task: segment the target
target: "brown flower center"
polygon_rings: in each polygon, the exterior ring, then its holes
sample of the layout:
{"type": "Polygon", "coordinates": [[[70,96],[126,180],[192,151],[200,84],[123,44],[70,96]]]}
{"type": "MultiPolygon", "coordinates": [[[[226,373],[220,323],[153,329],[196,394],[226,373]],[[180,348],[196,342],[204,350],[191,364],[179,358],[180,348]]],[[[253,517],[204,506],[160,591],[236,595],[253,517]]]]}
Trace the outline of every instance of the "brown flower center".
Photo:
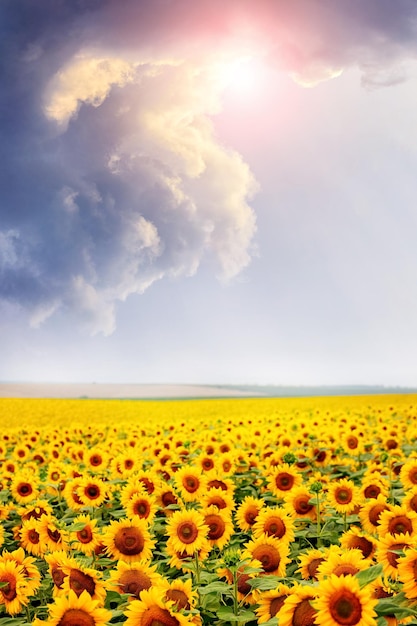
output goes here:
{"type": "Polygon", "coordinates": [[[55,543],[59,543],[61,540],[61,536],[60,532],[56,529],[52,530],[49,528],[47,530],[48,537],[55,543]]]}
{"type": "Polygon", "coordinates": [[[159,607],[154,605],[149,608],[142,614],[141,621],[141,626],[178,626],[179,622],[176,618],[171,615],[168,610],[159,607]]]}
{"type": "Polygon", "coordinates": [[[307,570],[311,578],[318,580],[317,579],[317,570],[319,566],[324,560],[324,558],[320,557],[312,559],[307,566],[307,570]]]}
{"type": "Polygon", "coordinates": [[[31,495],[33,491],[33,489],[30,483],[20,483],[17,488],[17,492],[18,492],[20,496],[25,497],[31,495]]]}
{"type": "Polygon", "coordinates": [[[51,572],[51,576],[54,583],[57,588],[61,589],[65,578],[65,574],[60,567],[56,566],[52,568],[51,572]]]}
{"type": "Polygon", "coordinates": [[[219,496],[214,496],[212,497],[211,497],[208,503],[208,505],[213,505],[217,506],[218,509],[223,509],[227,507],[226,503],[223,498],[222,498],[219,496]]]}
{"type": "Polygon", "coordinates": [[[314,505],[310,503],[310,496],[306,495],[300,495],[295,498],[293,504],[294,509],[297,514],[302,516],[307,514],[311,512],[314,507],[314,505]]]}
{"type": "Polygon", "coordinates": [[[311,605],[309,599],[303,599],[297,606],[294,611],[292,622],[293,626],[312,626],[316,623],[315,621],[316,613],[315,609],[311,605]]]}
{"type": "Polygon", "coordinates": [[[357,437],[353,435],[350,435],[347,439],[347,447],[352,450],[357,448],[359,442],[357,437]]]}
{"type": "Polygon", "coordinates": [[[353,495],[351,490],[347,488],[343,487],[339,487],[335,489],[334,495],[335,499],[338,504],[347,504],[351,502],[353,495]]]}
{"type": "Polygon", "coordinates": [[[353,593],[346,589],[343,589],[336,593],[330,598],[329,609],[330,613],[335,622],[344,626],[353,626],[360,621],[362,614],[362,607],[359,598],[353,593]]]}
{"type": "Polygon", "coordinates": [[[277,549],[273,546],[269,544],[263,544],[265,545],[260,545],[254,549],[253,553],[253,557],[261,562],[263,570],[268,573],[275,571],[278,569],[281,559],[280,555],[277,549]]]}
{"type": "Polygon", "coordinates": [[[271,617],[271,618],[277,615],[277,614],[283,605],[285,600],[287,597],[287,595],[283,595],[278,597],[271,600],[269,609],[269,613],[271,617]]]}
{"type": "Polygon", "coordinates": [[[90,614],[85,611],[81,609],[67,609],[59,621],[57,626],[95,626],[95,620],[90,614]]]}
{"type": "Polygon", "coordinates": [[[186,491],[190,493],[193,493],[197,491],[200,485],[200,482],[197,477],[193,476],[186,476],[183,481],[183,485],[186,491]]]}
{"type": "Polygon", "coordinates": [[[379,523],[379,519],[382,512],[389,509],[388,508],[388,507],[383,504],[377,504],[371,508],[368,513],[368,518],[371,524],[376,527],[379,523]]]}
{"type": "Polygon", "coordinates": [[[354,575],[358,573],[359,569],[351,564],[338,564],[334,569],[332,573],[336,575],[337,576],[354,575]]]}
{"type": "Polygon", "coordinates": [[[278,517],[271,517],[265,522],[264,529],[265,533],[269,536],[274,536],[278,538],[282,538],[286,532],[286,527],[282,519],[278,517]]]}
{"type": "Polygon", "coordinates": [[[14,600],[17,596],[16,585],[16,581],[15,577],[11,574],[6,573],[1,576],[0,582],[5,585],[0,588],[1,593],[6,600],[10,602],[14,600]]]}
{"type": "Polygon", "coordinates": [[[388,532],[394,535],[397,534],[402,534],[407,533],[412,534],[413,530],[413,526],[411,520],[404,515],[401,515],[394,517],[389,521],[388,528],[388,532]]]}
{"type": "Polygon", "coordinates": [[[291,489],[293,487],[295,480],[294,476],[292,475],[287,472],[280,472],[275,478],[275,483],[277,488],[282,491],[287,491],[291,489]]]}
{"type": "Polygon", "coordinates": [[[204,470],[208,471],[214,468],[214,463],[213,459],[205,457],[202,462],[202,466],[204,470]]]}
{"type": "Polygon", "coordinates": [[[239,569],[237,573],[237,582],[238,590],[241,594],[246,596],[247,595],[252,591],[252,587],[247,582],[250,578],[250,574],[243,573],[241,569],[239,569]]]}
{"type": "Polygon", "coordinates": [[[161,499],[164,506],[168,506],[172,504],[176,504],[177,502],[177,498],[173,492],[169,491],[163,494],[161,499]]]}
{"type": "Polygon", "coordinates": [[[407,544],[403,543],[398,543],[390,546],[390,548],[387,552],[387,559],[389,563],[393,568],[397,569],[398,565],[398,559],[401,555],[400,553],[404,548],[408,547],[407,544]]]}
{"type": "Polygon", "coordinates": [[[148,501],[146,500],[137,500],[134,504],[133,508],[133,512],[137,515],[142,518],[146,518],[149,516],[150,510],[150,506],[148,501]]]}
{"type": "Polygon", "coordinates": [[[87,544],[91,542],[93,538],[92,530],[88,525],[81,530],[76,533],[77,538],[80,543],[87,544]]]}
{"type": "Polygon", "coordinates": [[[114,545],[121,553],[128,556],[132,556],[140,554],[143,550],[145,545],[145,540],[140,530],[134,527],[129,527],[125,528],[122,528],[118,530],[114,538],[114,545]]]}
{"type": "Polygon", "coordinates": [[[27,536],[30,543],[34,544],[38,544],[40,540],[40,537],[38,532],[34,529],[30,529],[27,536]]]}
{"type": "Polygon", "coordinates": [[[95,582],[93,578],[89,575],[82,571],[77,569],[72,569],[69,576],[69,583],[70,587],[76,594],[78,598],[85,589],[92,597],[94,595],[95,589],[95,582]]]}
{"type": "Polygon", "coordinates": [[[417,512],[417,494],[410,499],[409,504],[411,510],[415,512],[417,512]]]}
{"type": "Polygon", "coordinates": [[[408,476],[409,481],[414,484],[417,484],[417,467],[414,467],[409,471],[408,476]]]}
{"type": "Polygon", "coordinates": [[[254,505],[249,505],[246,510],[244,514],[244,518],[247,524],[251,526],[254,524],[259,513],[259,508],[254,505]]]}
{"type": "Polygon", "coordinates": [[[134,595],[138,600],[141,591],[145,589],[149,589],[151,587],[152,583],[151,579],[143,572],[139,570],[131,569],[133,570],[127,570],[122,573],[119,578],[119,585],[122,593],[128,593],[134,595]]]}
{"type": "Polygon", "coordinates": [[[225,523],[223,519],[222,519],[220,515],[210,514],[205,517],[205,522],[209,529],[208,535],[208,539],[212,540],[216,540],[223,536],[225,529],[225,523]]]}
{"type": "Polygon", "coordinates": [[[190,610],[190,605],[189,600],[186,594],[182,590],[176,589],[169,589],[166,594],[166,598],[173,601],[177,611],[183,609],[190,610]]]}
{"type": "Polygon", "coordinates": [[[208,488],[210,489],[215,488],[219,488],[223,490],[223,491],[227,491],[227,486],[223,481],[216,479],[214,479],[208,482],[208,488]]]}
{"type": "Polygon", "coordinates": [[[349,548],[355,548],[360,549],[365,559],[370,556],[373,550],[373,543],[364,537],[361,536],[351,537],[349,544],[349,548]]]}
{"type": "Polygon", "coordinates": [[[140,480],[140,482],[144,485],[146,490],[148,494],[152,494],[154,492],[155,488],[155,486],[151,480],[150,480],[146,477],[141,477],[140,480]]]}
{"type": "Polygon", "coordinates": [[[102,464],[103,462],[101,455],[97,454],[96,454],[90,457],[90,463],[91,465],[96,467],[102,464]]]}
{"type": "Polygon", "coordinates": [[[84,490],[84,493],[86,497],[90,500],[94,500],[101,496],[100,491],[100,490],[98,486],[93,484],[89,484],[84,490]]]}
{"type": "Polygon", "coordinates": [[[197,539],[198,535],[198,527],[192,522],[186,521],[179,524],[177,528],[177,534],[178,538],[183,542],[181,543],[189,544],[193,543],[197,539]]]}
{"type": "Polygon", "coordinates": [[[369,498],[376,499],[381,492],[381,488],[378,485],[374,484],[370,484],[365,488],[364,493],[365,498],[369,498]]]}

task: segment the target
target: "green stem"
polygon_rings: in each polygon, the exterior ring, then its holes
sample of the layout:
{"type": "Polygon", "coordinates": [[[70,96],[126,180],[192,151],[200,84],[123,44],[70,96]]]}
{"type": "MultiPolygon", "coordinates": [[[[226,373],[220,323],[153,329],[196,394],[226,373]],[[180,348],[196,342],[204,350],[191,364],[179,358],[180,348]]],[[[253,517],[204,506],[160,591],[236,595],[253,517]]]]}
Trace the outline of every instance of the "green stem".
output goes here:
{"type": "Polygon", "coordinates": [[[316,496],[316,505],[317,525],[317,547],[320,548],[321,546],[321,522],[320,501],[319,494],[317,491],[316,496]]]}
{"type": "Polygon", "coordinates": [[[197,588],[200,584],[200,565],[198,555],[198,551],[196,551],[195,554],[195,581],[197,588]]]}
{"type": "MultiPolygon", "coordinates": [[[[238,616],[239,607],[238,602],[238,571],[239,570],[235,569],[233,579],[233,611],[235,616],[238,616]]],[[[237,620],[234,622],[237,626],[239,622],[237,620]]]]}

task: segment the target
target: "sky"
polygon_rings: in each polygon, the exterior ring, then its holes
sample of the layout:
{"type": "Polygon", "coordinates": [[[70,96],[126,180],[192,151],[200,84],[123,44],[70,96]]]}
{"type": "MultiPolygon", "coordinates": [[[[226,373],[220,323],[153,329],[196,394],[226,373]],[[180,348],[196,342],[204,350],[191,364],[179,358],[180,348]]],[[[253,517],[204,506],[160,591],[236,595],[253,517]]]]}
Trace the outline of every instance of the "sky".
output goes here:
{"type": "Polygon", "coordinates": [[[2,0],[0,7],[0,381],[330,385],[355,384],[417,386],[417,2],[411,0],[71,0],[2,0]]]}

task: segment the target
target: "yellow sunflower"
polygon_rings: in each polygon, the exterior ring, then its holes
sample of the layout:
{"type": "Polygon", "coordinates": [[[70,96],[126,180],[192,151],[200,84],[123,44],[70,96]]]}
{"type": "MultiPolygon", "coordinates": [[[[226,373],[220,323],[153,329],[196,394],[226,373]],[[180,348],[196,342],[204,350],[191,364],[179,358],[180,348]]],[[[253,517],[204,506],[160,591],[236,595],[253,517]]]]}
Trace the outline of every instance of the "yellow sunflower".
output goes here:
{"type": "Polygon", "coordinates": [[[258,620],[258,624],[262,624],[270,620],[275,617],[279,618],[279,613],[285,600],[291,593],[291,588],[284,584],[280,584],[272,590],[266,591],[258,594],[257,601],[258,606],[256,609],[256,613],[258,620]]]}
{"type": "Polygon", "coordinates": [[[360,508],[358,513],[363,529],[370,534],[374,534],[378,532],[378,528],[380,521],[380,517],[383,511],[387,511],[391,509],[391,506],[383,495],[378,495],[376,499],[372,499],[363,504],[360,508]]]}
{"type": "Polygon", "coordinates": [[[98,448],[93,448],[84,453],[84,462],[88,467],[89,471],[94,471],[94,475],[99,472],[103,472],[107,469],[109,461],[109,455],[105,451],[98,448]]]}
{"type": "Polygon", "coordinates": [[[45,561],[48,565],[48,570],[54,586],[53,589],[53,596],[55,597],[63,594],[63,586],[64,580],[67,575],[64,571],[64,566],[77,568],[78,564],[74,557],[69,557],[65,551],[56,551],[44,556],[45,561]]]}
{"type": "Polygon", "coordinates": [[[417,458],[409,460],[402,465],[399,476],[401,482],[405,490],[412,489],[417,487],[417,458]]]}
{"type": "Polygon", "coordinates": [[[146,520],[147,524],[151,524],[157,512],[158,508],[156,502],[156,498],[152,495],[145,492],[142,494],[135,493],[127,502],[125,506],[126,515],[130,518],[138,517],[146,520]]]}
{"type": "Polygon", "coordinates": [[[295,467],[286,463],[282,463],[274,468],[269,477],[268,486],[274,495],[280,498],[284,498],[285,495],[293,489],[301,485],[302,481],[302,475],[295,467]]]}
{"type": "Polygon", "coordinates": [[[312,548],[299,555],[299,567],[297,571],[299,572],[303,580],[318,580],[318,574],[317,572],[319,565],[327,559],[329,548],[324,548],[318,549],[312,548]]]}
{"type": "Polygon", "coordinates": [[[363,558],[363,553],[357,548],[348,549],[344,551],[336,546],[332,546],[333,549],[329,550],[326,560],[319,564],[317,571],[317,577],[320,581],[324,577],[329,576],[332,574],[339,576],[354,575],[360,571],[367,569],[372,565],[372,560],[363,558]]]}
{"type": "Polygon", "coordinates": [[[379,518],[378,535],[383,536],[388,533],[392,535],[407,534],[411,536],[415,536],[417,525],[417,514],[413,511],[408,511],[405,507],[398,505],[391,505],[390,510],[382,511],[379,518]]]}
{"type": "Polygon", "coordinates": [[[78,476],[66,482],[63,492],[63,495],[66,501],[68,507],[74,511],[79,511],[84,508],[85,504],[81,499],[78,493],[78,490],[82,482],[82,477],[78,476]]]}
{"type": "Polygon", "coordinates": [[[47,546],[41,542],[38,527],[38,521],[35,519],[28,519],[30,520],[24,521],[19,531],[19,542],[26,552],[38,557],[42,556],[47,546]]]}
{"type": "Polygon", "coordinates": [[[275,537],[283,541],[290,542],[294,540],[294,526],[293,517],[288,514],[284,509],[277,507],[263,507],[258,516],[255,523],[252,528],[254,539],[264,534],[275,537]]]}
{"type": "Polygon", "coordinates": [[[20,472],[15,474],[11,481],[10,488],[11,494],[17,503],[24,505],[36,499],[39,494],[39,488],[37,482],[37,478],[28,473],[20,472]]]}
{"type": "Polygon", "coordinates": [[[236,511],[235,517],[237,525],[242,531],[246,532],[252,529],[262,508],[265,504],[264,500],[252,497],[253,496],[246,496],[242,502],[238,507],[236,511]]]}
{"type": "Polygon", "coordinates": [[[176,487],[179,492],[182,499],[186,502],[194,502],[199,500],[207,488],[207,477],[199,470],[189,466],[185,466],[178,470],[174,475],[174,482],[176,487]]]}
{"type": "Polygon", "coordinates": [[[163,594],[163,598],[164,602],[168,603],[172,602],[176,611],[184,610],[188,611],[194,608],[196,605],[198,598],[197,592],[192,590],[192,579],[188,578],[185,582],[177,578],[171,581],[161,578],[160,587],[165,590],[163,594]]]}
{"type": "Polygon", "coordinates": [[[179,506],[180,502],[177,495],[174,490],[169,484],[163,484],[158,486],[155,492],[155,501],[161,512],[168,516],[172,514],[174,507],[179,506]],[[173,508],[166,508],[171,507],[173,508]]]}
{"type": "Polygon", "coordinates": [[[204,521],[208,528],[207,538],[211,546],[217,546],[221,551],[230,539],[234,531],[230,510],[219,510],[216,506],[212,505],[203,511],[204,521]]]}
{"type": "Polygon", "coordinates": [[[389,488],[387,482],[383,477],[377,477],[373,476],[364,479],[360,488],[360,493],[361,499],[376,499],[380,495],[386,497],[388,496],[389,488]]]}
{"type": "Polygon", "coordinates": [[[49,605],[49,618],[46,623],[49,626],[105,626],[110,620],[112,616],[111,611],[104,608],[100,607],[98,601],[92,599],[87,591],[83,591],[79,596],[72,590],[70,590],[68,596],[63,596],[56,598],[54,604],[49,605]]]}
{"type": "Polygon", "coordinates": [[[141,592],[140,600],[135,600],[130,603],[125,613],[126,617],[125,626],[185,626],[192,623],[193,615],[186,616],[177,610],[175,604],[171,601],[164,599],[164,588],[156,587],[152,587],[141,592]]]}
{"type": "Polygon", "coordinates": [[[85,567],[78,563],[77,566],[64,561],[61,568],[64,574],[64,579],[62,585],[62,591],[67,594],[72,590],[78,597],[85,591],[89,594],[92,599],[98,601],[100,605],[103,605],[106,597],[106,588],[101,580],[101,574],[96,569],[85,567]]]}
{"type": "Polygon", "coordinates": [[[284,496],[285,509],[295,517],[309,519],[313,521],[317,519],[317,510],[314,495],[307,487],[302,485],[294,488],[284,496]]]}
{"type": "Polygon", "coordinates": [[[405,556],[398,558],[397,565],[398,577],[399,581],[403,583],[402,590],[407,598],[414,600],[417,598],[417,547],[413,547],[405,550],[405,556]]]}
{"type": "Polygon", "coordinates": [[[107,582],[108,589],[116,591],[121,594],[130,594],[130,600],[139,599],[142,591],[150,588],[150,587],[159,585],[162,580],[162,576],[156,572],[157,565],[152,566],[146,561],[136,561],[129,564],[123,561],[118,561],[116,568],[110,571],[110,577],[107,582]]]}
{"type": "Polygon", "coordinates": [[[288,557],[289,550],[287,542],[283,542],[273,537],[264,535],[247,543],[242,555],[243,559],[255,560],[259,562],[263,572],[267,574],[273,574],[281,577],[285,577],[286,567],[290,560],[288,557]]]}
{"type": "Polygon", "coordinates": [[[359,491],[355,484],[350,480],[343,478],[329,484],[327,494],[327,500],[330,506],[335,509],[338,513],[347,514],[353,513],[356,507],[360,506],[360,496],[359,491]]]}
{"type": "Polygon", "coordinates": [[[114,559],[121,559],[130,562],[138,560],[150,560],[155,543],[148,530],[148,525],[145,520],[138,518],[115,521],[112,521],[103,534],[102,541],[106,548],[107,554],[114,559]]]}
{"type": "Polygon", "coordinates": [[[39,520],[37,529],[39,533],[41,543],[45,544],[49,551],[65,550],[68,548],[69,534],[66,530],[61,528],[61,525],[55,517],[48,515],[43,515],[39,520]]]}
{"type": "Polygon", "coordinates": [[[11,615],[15,615],[22,611],[23,607],[27,605],[29,601],[30,591],[27,586],[27,581],[23,571],[23,567],[14,561],[6,560],[0,562],[0,604],[3,604],[7,613],[11,615]]]}
{"type": "Polygon", "coordinates": [[[216,489],[220,489],[223,491],[228,493],[233,496],[235,489],[235,484],[230,476],[225,475],[223,471],[217,468],[217,465],[214,469],[206,473],[207,481],[207,490],[216,489]]]}
{"type": "Polygon", "coordinates": [[[232,495],[226,491],[219,488],[212,488],[207,491],[207,493],[203,494],[200,500],[203,510],[211,506],[215,506],[222,511],[226,509],[231,511],[235,509],[236,504],[234,499],[232,495]]]}
{"type": "Polygon", "coordinates": [[[417,487],[413,487],[413,488],[407,490],[403,498],[401,503],[404,508],[408,511],[412,511],[417,513],[417,487]]]}
{"type": "Polygon", "coordinates": [[[285,599],[279,610],[279,626],[316,626],[316,620],[317,612],[312,603],[317,596],[317,588],[306,585],[297,584],[290,589],[290,593],[285,599]]]}
{"type": "Polygon", "coordinates": [[[26,586],[26,594],[30,596],[34,595],[40,587],[41,581],[41,575],[39,570],[35,563],[35,559],[30,556],[26,556],[24,549],[21,547],[11,552],[4,550],[1,556],[1,562],[10,561],[15,563],[22,568],[26,586]]]}
{"type": "Polygon", "coordinates": [[[410,536],[405,534],[393,535],[388,533],[384,536],[379,538],[377,542],[377,547],[375,557],[378,563],[382,563],[384,575],[391,577],[395,581],[398,577],[398,562],[402,552],[412,547],[413,541],[410,536]]]}
{"type": "Polygon", "coordinates": [[[205,519],[201,512],[194,510],[184,510],[182,511],[175,511],[173,515],[169,518],[166,529],[171,545],[176,552],[184,552],[188,555],[193,555],[197,551],[202,548],[207,541],[207,536],[210,528],[205,524],[205,519]]]}
{"type": "Polygon", "coordinates": [[[50,515],[53,513],[53,509],[47,500],[42,499],[38,499],[23,507],[18,509],[18,513],[23,522],[24,521],[31,519],[39,520],[42,515],[50,515]]]}
{"type": "Polygon", "coordinates": [[[97,520],[92,519],[88,514],[81,514],[76,517],[73,522],[72,527],[76,528],[76,530],[70,530],[70,541],[72,549],[78,550],[86,555],[92,555],[100,544],[101,540],[101,536],[97,528],[97,520]]]}
{"type": "Polygon", "coordinates": [[[84,476],[80,481],[77,490],[77,494],[84,506],[99,507],[104,503],[108,494],[108,487],[102,479],[96,477],[84,476]]]}
{"type": "Polygon", "coordinates": [[[149,494],[149,492],[145,488],[145,484],[141,481],[134,475],[129,478],[126,483],[121,490],[120,495],[120,500],[123,507],[125,510],[127,504],[133,496],[149,494]]]}
{"type": "Polygon", "coordinates": [[[341,535],[339,540],[342,548],[347,549],[355,548],[360,550],[365,558],[372,558],[376,549],[376,543],[374,538],[364,532],[356,526],[351,526],[350,529],[345,532],[341,535]]]}
{"type": "Polygon", "coordinates": [[[377,601],[372,595],[372,591],[365,587],[361,589],[359,583],[355,577],[350,575],[339,577],[335,575],[331,575],[330,577],[320,582],[317,594],[317,599],[313,601],[313,605],[317,611],[315,621],[319,626],[373,626],[376,622],[376,613],[374,609],[377,601]]]}

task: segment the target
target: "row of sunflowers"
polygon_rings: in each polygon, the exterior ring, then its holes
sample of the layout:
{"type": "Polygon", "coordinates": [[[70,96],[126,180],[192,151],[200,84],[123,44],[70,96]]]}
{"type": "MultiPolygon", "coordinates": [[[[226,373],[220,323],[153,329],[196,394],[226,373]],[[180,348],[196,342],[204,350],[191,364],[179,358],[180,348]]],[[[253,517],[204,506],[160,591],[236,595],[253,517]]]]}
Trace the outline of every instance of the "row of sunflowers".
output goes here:
{"type": "Polygon", "coordinates": [[[290,626],[363,626],[417,623],[417,397],[410,395],[364,397],[161,401],[36,400],[0,399],[0,626],[100,626],[123,623],[127,626],[243,625],[290,626]]]}

